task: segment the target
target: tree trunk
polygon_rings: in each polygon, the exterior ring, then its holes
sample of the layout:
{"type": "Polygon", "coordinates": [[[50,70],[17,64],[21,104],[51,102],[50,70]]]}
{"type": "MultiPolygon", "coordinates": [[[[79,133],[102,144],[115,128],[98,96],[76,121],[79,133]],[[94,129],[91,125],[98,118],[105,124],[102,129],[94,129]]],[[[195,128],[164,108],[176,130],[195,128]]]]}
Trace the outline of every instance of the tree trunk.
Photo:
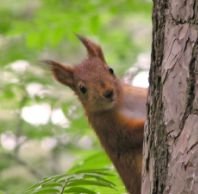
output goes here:
{"type": "Polygon", "coordinates": [[[153,13],[153,32],[152,59],[149,79],[150,85],[148,100],[148,117],[145,128],[144,153],[142,187],[142,194],[194,194],[198,193],[198,0],[170,0],[166,1],[158,0],[153,0],[154,4],[153,13]]]}

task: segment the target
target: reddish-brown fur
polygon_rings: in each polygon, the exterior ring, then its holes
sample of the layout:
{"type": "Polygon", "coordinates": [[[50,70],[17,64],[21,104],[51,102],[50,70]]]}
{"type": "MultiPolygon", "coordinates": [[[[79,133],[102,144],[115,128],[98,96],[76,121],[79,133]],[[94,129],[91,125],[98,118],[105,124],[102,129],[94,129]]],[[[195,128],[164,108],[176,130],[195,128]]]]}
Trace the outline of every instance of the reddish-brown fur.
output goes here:
{"type": "Polygon", "coordinates": [[[83,37],[79,37],[79,38],[86,48],[88,52],[88,58],[78,65],[73,67],[65,66],[57,62],[49,60],[44,61],[51,65],[52,72],[58,81],[68,86],[76,93],[84,108],[89,121],[99,138],[101,143],[118,171],[129,193],[134,194],[140,194],[141,184],[141,173],[142,153],[143,133],[145,117],[147,90],[123,84],[113,73],[111,68],[110,70],[105,61],[102,50],[98,45],[83,37]]]}

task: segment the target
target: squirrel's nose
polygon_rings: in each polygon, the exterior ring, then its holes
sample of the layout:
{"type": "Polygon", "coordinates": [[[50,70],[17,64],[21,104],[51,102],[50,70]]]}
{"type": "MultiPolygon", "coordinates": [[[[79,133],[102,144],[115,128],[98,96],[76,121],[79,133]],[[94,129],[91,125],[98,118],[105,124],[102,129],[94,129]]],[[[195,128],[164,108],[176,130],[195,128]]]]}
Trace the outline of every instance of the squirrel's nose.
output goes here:
{"type": "Polygon", "coordinates": [[[112,98],[114,93],[113,94],[113,90],[106,90],[103,94],[103,96],[107,99],[111,99],[112,98]]]}

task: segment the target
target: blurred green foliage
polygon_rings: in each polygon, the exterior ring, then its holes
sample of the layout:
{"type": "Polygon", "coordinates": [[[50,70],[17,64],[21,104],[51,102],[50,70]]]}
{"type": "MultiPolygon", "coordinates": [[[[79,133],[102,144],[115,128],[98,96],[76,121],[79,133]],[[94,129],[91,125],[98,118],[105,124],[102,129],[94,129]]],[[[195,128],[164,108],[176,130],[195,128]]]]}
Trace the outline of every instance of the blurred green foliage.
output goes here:
{"type": "MultiPolygon", "coordinates": [[[[110,0],[92,0],[82,1],[78,0],[74,1],[64,0],[21,0],[17,1],[13,0],[1,0],[0,7],[0,90],[0,188],[0,194],[19,194],[31,185],[38,182],[44,177],[52,176],[66,172],[75,174],[75,168],[83,169],[86,174],[89,169],[108,169],[112,166],[109,160],[101,149],[97,139],[87,123],[80,105],[69,89],[54,82],[48,70],[38,62],[41,59],[49,58],[76,64],[86,55],[83,48],[75,36],[76,33],[92,38],[102,45],[108,63],[115,68],[116,72],[121,75],[131,66],[140,52],[148,52],[150,49],[151,19],[151,7],[152,5],[150,0],[120,0],[116,1],[110,0]],[[37,124],[30,122],[22,116],[24,113],[25,108],[36,106],[36,105],[47,106],[49,110],[49,114],[46,122],[37,124]],[[53,121],[53,115],[56,110],[61,110],[67,120],[67,124],[61,125],[53,121]],[[35,93],[33,91],[36,86],[37,89],[35,93]]],[[[114,176],[105,177],[116,190],[112,194],[124,193],[124,189],[115,171],[110,170],[114,176]]],[[[110,192],[109,188],[97,187],[93,184],[88,184],[87,189],[104,194],[110,192]]],[[[43,117],[42,112],[38,111],[38,114],[26,113],[30,117],[43,117]]]]}
{"type": "Polygon", "coordinates": [[[129,65],[134,60],[137,53],[143,50],[149,49],[149,38],[144,36],[144,31],[148,30],[151,10],[151,2],[147,0],[143,0],[139,1],[135,0],[121,0],[117,1],[93,0],[89,0],[85,2],[78,0],[74,1],[62,0],[40,0],[30,1],[22,0],[18,1],[10,0],[2,0],[0,8],[1,18],[3,18],[0,22],[0,29],[2,41],[2,45],[0,51],[1,65],[6,65],[6,63],[17,59],[37,60],[43,56],[52,54],[58,58],[60,57],[63,60],[75,59],[76,62],[78,58],[75,51],[79,46],[75,34],[76,32],[89,37],[97,38],[107,52],[107,58],[110,64],[120,64],[119,70],[127,69],[126,68],[125,64],[129,65]]]}

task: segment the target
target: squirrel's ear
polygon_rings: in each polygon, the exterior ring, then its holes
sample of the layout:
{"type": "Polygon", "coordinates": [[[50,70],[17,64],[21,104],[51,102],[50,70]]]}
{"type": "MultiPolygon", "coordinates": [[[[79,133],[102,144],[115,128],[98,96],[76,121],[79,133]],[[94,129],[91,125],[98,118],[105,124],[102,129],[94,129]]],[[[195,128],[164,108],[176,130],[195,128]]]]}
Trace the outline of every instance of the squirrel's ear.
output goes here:
{"type": "Polygon", "coordinates": [[[57,80],[63,84],[68,86],[72,88],[74,87],[73,70],[73,68],[71,67],[65,66],[58,62],[51,60],[43,60],[43,62],[49,65],[50,65],[50,67],[54,75],[54,76],[56,79],[57,80]]]}
{"type": "Polygon", "coordinates": [[[105,60],[101,47],[95,43],[88,39],[80,35],[77,35],[77,36],[79,39],[83,44],[86,48],[88,53],[89,58],[94,57],[100,57],[98,58],[102,59],[103,62],[105,62],[105,60]]]}

